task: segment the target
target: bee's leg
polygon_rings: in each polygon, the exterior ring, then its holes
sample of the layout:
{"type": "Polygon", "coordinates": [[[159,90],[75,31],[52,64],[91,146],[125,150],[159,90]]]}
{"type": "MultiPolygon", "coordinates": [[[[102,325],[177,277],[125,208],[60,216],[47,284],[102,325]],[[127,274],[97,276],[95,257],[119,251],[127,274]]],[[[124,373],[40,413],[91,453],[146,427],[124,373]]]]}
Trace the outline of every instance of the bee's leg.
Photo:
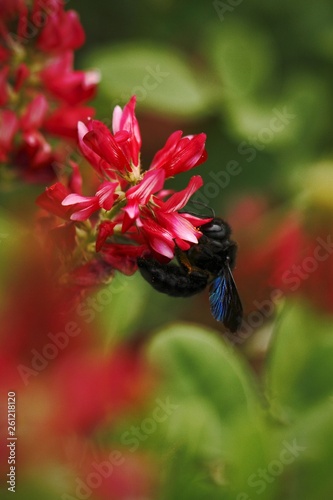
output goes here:
{"type": "Polygon", "coordinates": [[[204,270],[192,264],[187,254],[183,251],[176,245],[175,250],[175,256],[178,262],[180,267],[184,273],[185,274],[189,274],[203,277],[207,277],[208,273],[204,270]]]}
{"type": "Polygon", "coordinates": [[[190,273],[193,269],[193,268],[188,257],[186,253],[184,252],[176,245],[175,250],[175,256],[181,268],[186,274],[190,273]]]}

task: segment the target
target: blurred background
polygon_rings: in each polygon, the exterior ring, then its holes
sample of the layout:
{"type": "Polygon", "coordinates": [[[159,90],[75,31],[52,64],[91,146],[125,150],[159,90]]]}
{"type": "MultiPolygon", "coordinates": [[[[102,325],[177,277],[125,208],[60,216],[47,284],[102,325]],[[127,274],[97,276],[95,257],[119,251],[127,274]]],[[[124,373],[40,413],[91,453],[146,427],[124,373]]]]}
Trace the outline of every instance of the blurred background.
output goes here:
{"type": "MultiPolygon", "coordinates": [[[[192,299],[175,299],[156,293],[138,274],[128,277],[117,275],[103,296],[100,291],[71,318],[80,330],[64,348],[59,336],[55,357],[45,349],[45,325],[53,324],[52,333],[65,331],[68,317],[55,324],[52,310],[39,313],[38,303],[48,285],[16,269],[15,281],[11,272],[13,255],[21,255],[22,241],[8,214],[1,221],[1,261],[6,272],[0,296],[6,298],[5,317],[19,316],[2,340],[3,392],[18,387],[19,467],[16,499],[170,500],[179,499],[267,500],[332,499],[333,433],[333,250],[332,246],[333,180],[332,135],[333,117],[333,12],[330,0],[281,2],[252,0],[200,1],[151,0],[111,2],[103,0],[72,0],[67,7],[78,11],[88,39],[75,58],[78,69],[98,68],[103,78],[95,101],[97,117],[110,127],[114,105],[124,105],[132,94],[137,94],[137,113],[143,141],[142,162],[146,167],[173,131],[181,129],[186,134],[206,132],[208,160],[195,171],[206,181],[191,209],[207,216],[207,206],[230,222],[239,247],[235,278],[244,307],[244,323],[239,334],[231,335],[211,317],[207,291],[192,299]],[[27,301],[32,280],[36,292],[31,302],[27,301]]],[[[184,189],[193,171],[169,180],[169,188],[184,189]]],[[[11,498],[4,485],[3,498],[11,498]]]]}

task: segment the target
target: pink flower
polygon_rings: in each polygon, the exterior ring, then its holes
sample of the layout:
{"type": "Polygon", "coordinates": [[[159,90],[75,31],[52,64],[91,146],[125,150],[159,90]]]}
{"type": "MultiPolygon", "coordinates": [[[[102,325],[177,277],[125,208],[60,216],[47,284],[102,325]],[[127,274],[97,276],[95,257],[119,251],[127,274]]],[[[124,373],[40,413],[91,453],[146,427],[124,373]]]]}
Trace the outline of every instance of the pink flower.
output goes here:
{"type": "Polygon", "coordinates": [[[113,133],[101,122],[95,120],[91,121],[86,124],[79,123],[79,143],[82,153],[92,165],[101,175],[114,176],[114,172],[124,175],[130,175],[139,165],[139,156],[141,145],[141,137],[138,123],[135,114],[135,105],[136,99],[134,95],[123,110],[118,106],[114,109],[112,127],[113,133]]]}
{"type": "MultiPolygon", "coordinates": [[[[138,122],[135,115],[135,107],[136,99],[134,95],[123,109],[118,106],[114,109],[112,127],[113,133],[101,122],[95,120],[79,124],[79,144],[83,154],[100,175],[115,177],[115,175],[121,176],[131,183],[136,183],[140,178],[140,159],[141,137],[138,122]]],[[[164,171],[167,178],[188,170],[197,166],[206,160],[207,154],[205,148],[206,135],[202,133],[194,136],[182,137],[182,131],[177,131],[170,136],[165,145],[155,156],[148,171],[164,171]]]]}
{"type": "MultiPolygon", "coordinates": [[[[193,176],[185,189],[179,192],[174,192],[164,187],[166,178],[188,170],[200,164],[206,157],[205,144],[206,134],[182,137],[182,131],[176,132],[170,136],[165,145],[156,155],[149,169],[143,170],[140,163],[141,136],[135,113],[135,96],[123,109],[117,106],[114,111],[112,132],[100,121],[91,119],[78,123],[78,141],[82,154],[98,174],[102,181],[93,196],[84,196],[81,192],[68,192],[60,202],[65,211],[65,217],[74,223],[87,220],[93,216],[88,226],[90,244],[92,234],[95,234],[95,247],[100,259],[113,268],[127,274],[132,274],[137,269],[137,258],[148,253],[164,263],[174,258],[176,246],[185,251],[197,243],[201,237],[200,226],[210,221],[211,217],[204,219],[183,211],[191,197],[203,184],[201,176],[193,176]]],[[[59,210],[59,199],[55,210],[59,210]]],[[[92,251],[90,246],[87,254],[92,251]]]]}

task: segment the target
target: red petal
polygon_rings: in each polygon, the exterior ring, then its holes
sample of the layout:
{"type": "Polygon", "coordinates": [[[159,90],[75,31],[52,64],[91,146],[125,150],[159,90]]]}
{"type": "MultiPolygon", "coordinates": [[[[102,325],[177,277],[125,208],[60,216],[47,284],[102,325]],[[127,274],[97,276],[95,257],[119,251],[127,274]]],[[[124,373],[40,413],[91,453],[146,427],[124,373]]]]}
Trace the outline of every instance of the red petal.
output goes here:
{"type": "Polygon", "coordinates": [[[127,275],[132,275],[137,269],[137,257],[141,256],[144,251],[146,247],[142,245],[139,246],[122,244],[105,244],[101,252],[103,258],[107,263],[112,265],[116,269],[127,275]]]}
{"type": "Polygon", "coordinates": [[[169,161],[172,156],[173,155],[180,140],[183,132],[179,130],[174,132],[167,140],[165,144],[162,149],[157,152],[154,157],[151,164],[151,169],[159,168],[163,168],[164,164],[169,161]]]}
{"type": "Polygon", "coordinates": [[[106,133],[102,133],[97,129],[90,131],[84,136],[83,141],[86,145],[90,147],[94,153],[101,157],[102,159],[110,165],[110,168],[121,171],[125,170],[126,168],[129,169],[129,164],[121,149],[116,141],[110,132],[106,133]]]}
{"type": "Polygon", "coordinates": [[[99,203],[102,208],[106,210],[110,210],[112,207],[116,198],[117,198],[117,195],[115,195],[115,190],[118,186],[118,183],[107,182],[103,182],[100,187],[96,193],[96,195],[99,199],[99,203]]]}
{"type": "Polygon", "coordinates": [[[157,215],[158,222],[164,227],[172,234],[173,238],[179,238],[186,241],[193,243],[198,243],[198,236],[202,234],[189,222],[178,213],[167,213],[159,212],[157,215]]]}
{"type": "Polygon", "coordinates": [[[65,199],[68,194],[68,189],[64,185],[58,182],[47,189],[36,199],[36,204],[42,208],[55,215],[61,218],[65,219],[69,219],[69,210],[62,205],[62,201],[65,199]]]}
{"type": "Polygon", "coordinates": [[[44,95],[40,94],[34,98],[29,105],[26,110],[21,120],[22,128],[25,130],[33,130],[40,129],[46,117],[49,105],[44,95]]]}
{"type": "Polygon", "coordinates": [[[64,106],[65,107],[58,108],[46,121],[44,126],[45,130],[52,134],[63,137],[77,139],[77,132],[78,122],[85,120],[90,117],[94,116],[95,112],[95,109],[91,107],[79,106],[70,107],[64,106]]]}
{"type": "Polygon", "coordinates": [[[150,167],[151,169],[162,168],[166,171],[167,177],[173,176],[178,173],[186,171],[200,164],[206,159],[207,155],[204,148],[205,146],[206,135],[202,133],[194,136],[188,136],[181,139],[182,131],[177,131],[170,136],[165,145],[155,156],[150,167]]]}
{"type": "Polygon", "coordinates": [[[101,222],[98,228],[98,232],[96,242],[96,251],[99,252],[104,244],[107,238],[113,234],[115,225],[118,223],[114,222],[108,221],[105,221],[101,222]]]}
{"type": "Polygon", "coordinates": [[[136,199],[138,203],[143,205],[146,204],[152,194],[159,191],[163,188],[165,178],[165,174],[163,170],[151,170],[146,172],[142,180],[139,184],[129,189],[126,194],[127,199],[132,200],[136,199]]]}
{"type": "Polygon", "coordinates": [[[173,211],[177,211],[184,207],[188,202],[192,195],[203,185],[203,181],[201,176],[193,176],[190,180],[187,187],[183,190],[172,195],[167,201],[163,203],[162,208],[163,206],[163,211],[169,212],[173,211]]]}

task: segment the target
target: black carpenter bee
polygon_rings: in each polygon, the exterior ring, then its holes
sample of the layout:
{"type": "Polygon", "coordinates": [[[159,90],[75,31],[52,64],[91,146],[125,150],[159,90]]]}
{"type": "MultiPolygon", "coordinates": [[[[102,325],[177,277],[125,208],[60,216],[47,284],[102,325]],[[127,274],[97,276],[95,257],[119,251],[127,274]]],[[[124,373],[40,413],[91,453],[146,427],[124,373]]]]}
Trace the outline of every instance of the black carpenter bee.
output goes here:
{"type": "Polygon", "coordinates": [[[186,251],[176,250],[176,257],[179,264],[162,264],[152,258],[138,258],[138,266],[142,276],[155,290],[176,297],[188,297],[200,292],[210,285],[209,296],[211,311],[213,316],[217,321],[221,321],[231,332],[237,331],[241,325],[243,309],[233,277],[232,270],[234,268],[237,250],[237,244],[230,239],[231,229],[229,225],[220,218],[214,217],[211,222],[204,224],[198,228],[203,234],[198,243],[186,251]]]}

